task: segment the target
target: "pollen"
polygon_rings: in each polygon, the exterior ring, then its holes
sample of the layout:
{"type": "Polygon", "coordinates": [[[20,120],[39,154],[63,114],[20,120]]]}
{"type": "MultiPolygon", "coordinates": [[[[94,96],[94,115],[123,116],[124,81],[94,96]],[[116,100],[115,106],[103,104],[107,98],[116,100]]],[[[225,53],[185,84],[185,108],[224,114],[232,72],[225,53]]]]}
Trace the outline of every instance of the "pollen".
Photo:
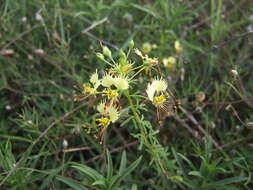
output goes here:
{"type": "Polygon", "coordinates": [[[115,90],[110,89],[106,89],[102,92],[109,98],[114,99],[118,97],[118,92],[115,90]]]}
{"type": "Polygon", "coordinates": [[[154,104],[157,106],[163,104],[166,100],[166,95],[162,94],[162,95],[155,97],[154,98],[154,104]]]}
{"type": "Polygon", "coordinates": [[[98,126],[107,127],[109,125],[110,121],[108,118],[104,117],[100,118],[95,120],[98,122],[98,126]]]}

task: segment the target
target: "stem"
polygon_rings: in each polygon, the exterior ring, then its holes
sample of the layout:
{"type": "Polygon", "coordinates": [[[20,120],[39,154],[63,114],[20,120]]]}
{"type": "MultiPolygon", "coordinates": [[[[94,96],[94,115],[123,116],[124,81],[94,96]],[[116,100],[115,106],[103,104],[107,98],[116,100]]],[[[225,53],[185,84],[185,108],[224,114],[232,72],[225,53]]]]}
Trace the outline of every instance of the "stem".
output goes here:
{"type": "Polygon", "coordinates": [[[145,133],[142,126],[141,119],[140,119],[138,114],[137,113],[136,109],[133,104],[131,97],[128,90],[127,92],[126,90],[125,95],[127,98],[130,105],[130,107],[134,115],[134,120],[136,121],[137,125],[140,130],[141,134],[144,138],[145,142],[146,140],[146,138],[145,133]]]}
{"type": "MultiPolygon", "coordinates": [[[[140,118],[137,112],[135,106],[134,108],[133,102],[129,93],[129,91],[127,91],[124,93],[127,98],[130,105],[130,107],[134,115],[134,119],[137,124],[137,125],[140,130],[142,138],[143,136],[144,142],[144,143],[147,147],[152,153],[156,154],[157,153],[153,150],[153,146],[152,145],[148,140],[147,135],[146,137],[145,132],[142,126],[142,123],[140,118]]],[[[157,155],[158,157],[157,162],[158,160],[158,165],[159,165],[162,171],[166,178],[169,178],[169,176],[164,167],[160,157],[159,156],[160,155],[157,155]]]]}
{"type": "Polygon", "coordinates": [[[133,75],[130,80],[132,80],[134,78],[141,72],[146,68],[144,67],[143,67],[133,75]]]}

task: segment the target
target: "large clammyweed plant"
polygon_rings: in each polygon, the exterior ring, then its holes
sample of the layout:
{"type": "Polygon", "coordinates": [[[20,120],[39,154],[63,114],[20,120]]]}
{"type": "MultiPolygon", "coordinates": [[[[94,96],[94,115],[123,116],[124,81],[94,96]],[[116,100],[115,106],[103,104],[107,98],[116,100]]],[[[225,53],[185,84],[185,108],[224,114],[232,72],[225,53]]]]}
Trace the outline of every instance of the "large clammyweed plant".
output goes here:
{"type": "MultiPolygon", "coordinates": [[[[106,133],[110,128],[115,127],[117,122],[123,127],[134,126],[129,128],[132,135],[139,140],[139,149],[145,149],[151,156],[151,160],[150,164],[155,164],[155,168],[157,169],[157,173],[161,173],[166,178],[174,180],[180,180],[179,176],[175,176],[171,170],[172,166],[169,164],[167,149],[160,144],[156,134],[159,133],[158,127],[153,127],[151,121],[144,117],[144,113],[151,112],[147,110],[147,104],[153,103],[154,109],[157,109],[158,121],[161,119],[159,113],[162,110],[168,113],[172,112],[173,104],[171,101],[171,95],[166,81],[162,76],[157,66],[158,62],[158,58],[152,58],[138,49],[134,47],[134,41],[129,41],[127,52],[120,50],[118,53],[118,59],[114,58],[108,47],[102,45],[102,53],[97,53],[96,55],[100,60],[108,65],[107,69],[102,71],[95,70],[97,71],[91,75],[89,81],[82,86],[82,95],[76,95],[74,99],[77,101],[86,98],[96,98],[96,113],[93,115],[90,123],[85,123],[83,126],[86,132],[99,140],[100,144],[105,144],[107,137],[106,133]],[[135,62],[130,59],[130,55],[135,55],[139,58],[135,62]],[[140,83],[139,79],[143,79],[140,83]]],[[[175,42],[175,48],[178,53],[182,52],[182,48],[179,42],[175,42]]]]}

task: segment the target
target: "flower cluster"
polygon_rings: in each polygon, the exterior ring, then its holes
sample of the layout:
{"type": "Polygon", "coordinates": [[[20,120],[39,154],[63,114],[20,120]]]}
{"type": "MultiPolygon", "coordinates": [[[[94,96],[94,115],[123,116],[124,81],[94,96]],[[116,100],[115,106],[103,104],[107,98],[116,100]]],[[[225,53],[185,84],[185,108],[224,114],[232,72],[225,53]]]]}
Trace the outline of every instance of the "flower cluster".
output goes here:
{"type": "Polygon", "coordinates": [[[106,98],[105,99],[104,101],[100,103],[97,109],[99,112],[103,117],[96,120],[99,122],[99,126],[108,127],[108,126],[111,122],[113,123],[119,118],[119,114],[118,111],[114,105],[114,103],[118,100],[120,92],[128,89],[129,87],[129,83],[127,78],[125,78],[115,75],[107,73],[100,79],[99,78],[97,71],[95,73],[91,75],[89,83],[85,83],[83,86],[83,92],[87,94],[94,95],[101,95],[106,98]],[[101,85],[101,90],[98,90],[101,85]],[[110,116],[105,118],[104,116],[110,116]]]}
{"type": "MultiPolygon", "coordinates": [[[[103,138],[106,130],[110,125],[118,121],[122,113],[120,104],[123,96],[126,96],[129,101],[131,95],[129,94],[130,85],[137,75],[144,71],[148,74],[147,77],[154,78],[153,81],[147,85],[146,93],[149,100],[158,108],[164,106],[169,97],[167,90],[168,84],[162,77],[152,77],[153,73],[149,71],[153,70],[158,71],[154,67],[158,65],[158,58],[151,58],[146,54],[153,48],[157,47],[148,43],[144,44],[141,52],[138,48],[134,49],[135,54],[141,58],[141,64],[137,66],[127,58],[134,46],[133,40],[128,45],[129,49],[127,53],[120,50],[116,61],[108,47],[102,46],[102,53],[98,53],[96,54],[99,59],[110,66],[102,75],[97,71],[90,76],[89,82],[83,84],[82,93],[87,96],[93,96],[101,100],[96,107],[97,112],[92,118],[93,123],[83,127],[87,129],[87,133],[96,133],[95,138],[103,138]]],[[[166,67],[171,67],[175,65],[176,61],[176,57],[169,57],[162,60],[166,67]]],[[[175,43],[176,52],[179,53],[182,49],[180,42],[175,43]]]]}
{"type": "MultiPolygon", "coordinates": [[[[162,60],[163,64],[168,70],[168,71],[172,72],[170,71],[174,71],[177,61],[177,60],[176,56],[170,56],[166,58],[163,58],[162,60]]],[[[179,55],[183,52],[183,48],[180,42],[179,41],[175,41],[174,44],[174,48],[177,55],[179,55]]]]}

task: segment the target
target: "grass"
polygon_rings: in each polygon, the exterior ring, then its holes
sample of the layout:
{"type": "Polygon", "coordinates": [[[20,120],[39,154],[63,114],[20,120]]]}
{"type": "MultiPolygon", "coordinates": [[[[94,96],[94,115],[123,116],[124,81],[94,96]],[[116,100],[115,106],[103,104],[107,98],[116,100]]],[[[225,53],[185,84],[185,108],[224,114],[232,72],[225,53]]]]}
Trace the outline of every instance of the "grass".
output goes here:
{"type": "MultiPolygon", "coordinates": [[[[253,79],[251,74],[252,66],[252,33],[249,29],[253,27],[252,15],[253,11],[250,0],[235,1],[231,0],[188,1],[152,0],[139,1],[127,0],[89,0],[83,1],[51,0],[39,1],[33,0],[20,2],[5,0],[0,5],[0,106],[1,110],[0,123],[0,189],[112,189],[141,189],[160,190],[164,189],[247,190],[252,189],[253,154],[251,141],[253,137],[252,128],[252,89],[253,79]],[[144,43],[156,44],[157,48],[149,52],[149,56],[159,58],[159,65],[150,74],[140,73],[131,84],[130,93],[122,93],[121,103],[125,111],[119,120],[109,126],[106,132],[106,143],[102,144],[91,135],[86,133],[82,125],[94,125],[96,99],[86,99],[80,102],[73,102],[73,95],[78,93],[75,86],[80,87],[89,80],[90,76],[97,69],[101,74],[110,67],[96,56],[96,52],[102,52],[101,44],[109,48],[115,61],[121,56],[120,49],[127,52],[129,43],[133,38],[136,48],[141,49],[144,43]],[[146,96],[145,91],[148,82],[155,76],[161,75],[168,81],[169,89],[181,103],[180,108],[171,116],[163,120],[163,127],[159,127],[156,108],[140,96],[146,96]],[[168,69],[162,65],[162,59],[173,55],[178,59],[173,71],[168,69]],[[183,51],[180,55],[175,54],[174,43],[177,39],[183,45],[183,51]],[[238,75],[233,74],[232,70],[236,70],[238,75]]],[[[132,53],[127,58],[141,66],[141,59],[132,53]]]]}

